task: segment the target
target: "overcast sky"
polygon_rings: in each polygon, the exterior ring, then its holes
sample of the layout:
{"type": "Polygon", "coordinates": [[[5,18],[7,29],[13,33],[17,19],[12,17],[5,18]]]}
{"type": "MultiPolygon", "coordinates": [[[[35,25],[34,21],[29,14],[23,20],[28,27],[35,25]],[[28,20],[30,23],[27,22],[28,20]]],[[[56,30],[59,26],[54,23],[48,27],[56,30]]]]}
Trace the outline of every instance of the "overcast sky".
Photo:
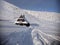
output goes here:
{"type": "Polygon", "coordinates": [[[56,12],[60,12],[60,8],[59,10],[60,6],[60,3],[59,5],[60,1],[60,0],[6,0],[6,1],[15,5],[18,7],[22,8],[23,9],[33,10],[38,11],[47,11],[56,12]]]}

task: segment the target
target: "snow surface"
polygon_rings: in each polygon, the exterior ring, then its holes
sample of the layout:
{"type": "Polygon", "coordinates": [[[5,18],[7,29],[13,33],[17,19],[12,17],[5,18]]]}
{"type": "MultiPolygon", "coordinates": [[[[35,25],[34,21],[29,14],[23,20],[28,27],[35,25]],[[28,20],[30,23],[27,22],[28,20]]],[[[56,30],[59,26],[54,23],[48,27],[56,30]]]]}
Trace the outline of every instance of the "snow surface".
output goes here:
{"type": "Polygon", "coordinates": [[[60,27],[59,29],[60,25],[60,13],[50,12],[48,12],[34,11],[21,9],[9,3],[2,0],[0,2],[0,36],[1,40],[0,41],[2,45],[60,45],[59,43],[60,41],[60,27]],[[18,24],[18,26],[13,23],[17,20],[16,19],[22,14],[24,14],[26,18],[28,21],[29,23],[30,21],[31,26],[30,27],[20,26],[18,24]]]}

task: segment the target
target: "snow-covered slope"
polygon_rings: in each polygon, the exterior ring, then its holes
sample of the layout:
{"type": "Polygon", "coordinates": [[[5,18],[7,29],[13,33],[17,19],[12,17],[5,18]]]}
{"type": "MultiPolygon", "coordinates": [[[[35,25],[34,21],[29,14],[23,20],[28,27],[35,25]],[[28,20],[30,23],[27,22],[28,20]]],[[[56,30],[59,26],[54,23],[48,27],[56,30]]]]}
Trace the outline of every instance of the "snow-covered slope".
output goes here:
{"type": "Polygon", "coordinates": [[[43,44],[44,45],[48,45],[46,44],[50,45],[50,42],[53,43],[50,41],[54,40],[52,41],[57,40],[59,40],[60,42],[60,13],[50,12],[45,12],[41,11],[43,12],[39,11],[34,11],[22,9],[17,7],[12,4],[8,3],[9,2],[3,1],[1,0],[0,3],[0,30],[1,28],[0,33],[4,33],[5,36],[5,34],[8,35],[6,39],[3,41],[1,42],[5,44],[5,42],[7,42],[6,45],[12,44],[10,45],[16,45],[14,44],[19,45],[15,43],[19,42],[18,43],[20,44],[21,42],[21,45],[24,45],[26,42],[26,45],[31,44],[29,45],[33,45],[32,43],[34,43],[34,45],[38,45],[43,44]],[[35,25],[32,26],[31,24],[31,27],[27,28],[28,27],[23,27],[15,25],[14,23],[15,21],[21,14],[24,14],[25,15],[27,20],[32,24],[32,23],[35,25]],[[38,26],[36,26],[37,23],[38,26]],[[13,43],[12,41],[13,39],[13,43]]]}

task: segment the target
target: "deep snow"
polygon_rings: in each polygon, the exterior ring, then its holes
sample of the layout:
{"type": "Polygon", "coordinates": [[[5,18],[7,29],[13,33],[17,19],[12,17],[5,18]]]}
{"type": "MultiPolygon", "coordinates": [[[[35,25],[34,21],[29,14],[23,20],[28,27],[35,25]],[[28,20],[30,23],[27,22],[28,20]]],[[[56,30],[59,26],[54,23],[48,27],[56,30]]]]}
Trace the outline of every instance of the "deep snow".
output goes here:
{"type": "Polygon", "coordinates": [[[60,13],[50,12],[44,12],[32,11],[21,9],[15,6],[4,1],[0,1],[1,4],[0,5],[1,6],[0,9],[0,38],[1,40],[0,41],[2,45],[60,45],[59,43],[60,41],[60,27],[59,29],[60,25],[60,19],[59,21],[60,16],[60,13]],[[30,22],[31,26],[29,27],[22,26],[16,25],[14,23],[16,20],[21,14],[24,14],[25,15],[27,20],[30,22]]]}

